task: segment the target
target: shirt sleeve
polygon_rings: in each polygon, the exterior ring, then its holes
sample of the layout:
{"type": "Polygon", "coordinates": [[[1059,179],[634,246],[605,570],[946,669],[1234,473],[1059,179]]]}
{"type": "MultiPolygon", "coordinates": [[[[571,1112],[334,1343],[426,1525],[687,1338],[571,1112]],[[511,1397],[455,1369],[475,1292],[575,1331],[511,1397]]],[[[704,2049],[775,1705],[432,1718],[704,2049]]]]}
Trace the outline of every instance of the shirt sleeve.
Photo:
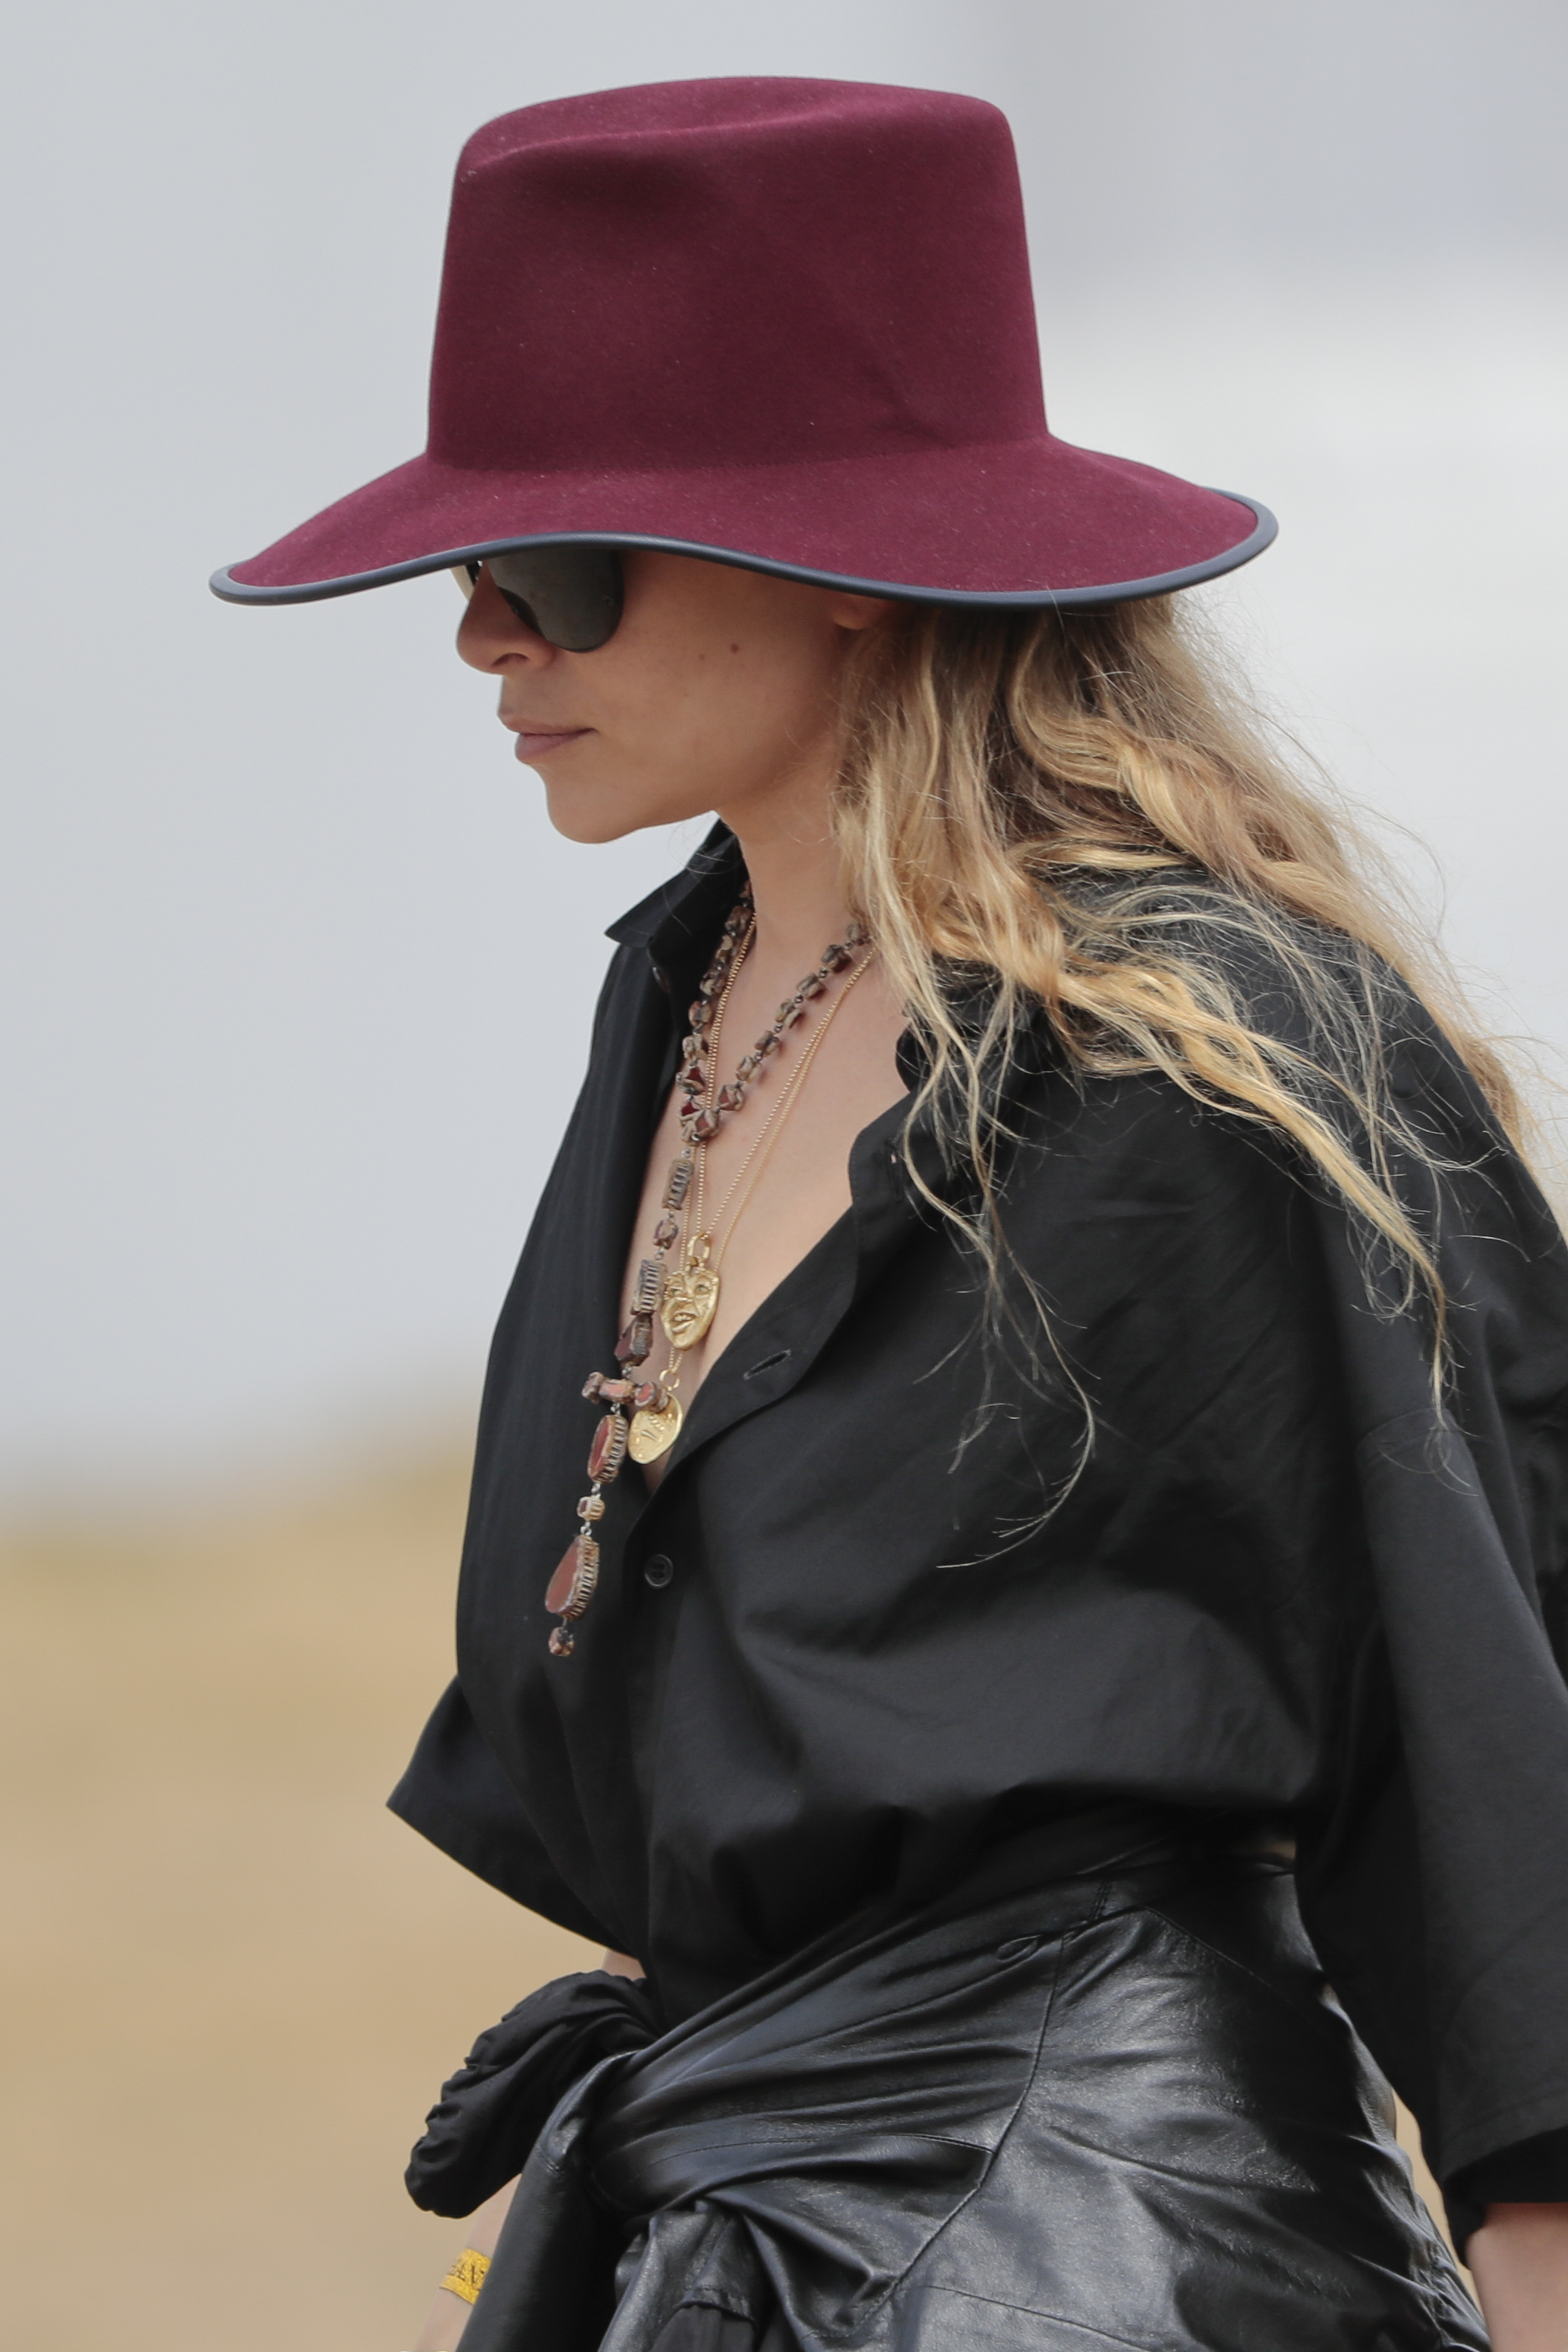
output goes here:
{"type": "Polygon", "coordinates": [[[388,1801],[390,1810],[450,1857],[517,1903],[596,1944],[612,1946],[615,1937],[588,1913],[557,1873],[525,1810],[475,1719],[457,1680],[454,1678],[432,1714],[407,1769],[388,1801]]]}
{"type": "Polygon", "coordinates": [[[1497,2153],[1465,2169],[1453,2182],[1446,2200],[1457,2248],[1463,2256],[1467,2237],[1483,2223],[1487,2206],[1494,2202],[1568,2203],[1568,2128],[1543,2134],[1497,2153]]]}
{"type": "Polygon", "coordinates": [[[1394,1081],[1432,1152],[1400,1173],[1401,1191],[1433,1242],[1448,1299],[1447,1368],[1440,1395],[1434,1389],[1430,1340],[1415,1312],[1377,1296],[1375,1257],[1339,1206],[1322,1199],[1318,1217],[1356,1452],[1372,1606],[1343,1674],[1346,1695],[1335,1809],[1302,1840],[1302,1910],[1333,1985],[1374,2054],[1417,2116],[1433,2170],[1453,2199],[1456,2231],[1476,2224],[1474,2183],[1496,2198],[1490,2166],[1530,2147],[1554,2164],[1568,2126],[1568,2026],[1561,1991],[1568,1952],[1568,1689],[1552,1641],[1568,1552],[1568,1255],[1549,1209],[1448,1048],[1428,1030],[1401,1049],[1394,1081]]]}

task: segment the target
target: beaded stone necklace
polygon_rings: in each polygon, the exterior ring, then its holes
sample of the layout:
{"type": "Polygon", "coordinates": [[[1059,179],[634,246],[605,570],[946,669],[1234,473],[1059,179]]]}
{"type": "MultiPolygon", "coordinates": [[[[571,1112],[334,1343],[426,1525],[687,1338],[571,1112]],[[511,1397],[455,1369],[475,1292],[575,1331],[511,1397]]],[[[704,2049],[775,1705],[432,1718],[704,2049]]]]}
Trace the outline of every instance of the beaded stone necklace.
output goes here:
{"type": "Polygon", "coordinates": [[[559,1659],[572,1654],[575,1625],[591,1602],[599,1575],[600,1549],[594,1528],[606,1511],[602,1490],[615,1480],[628,1454],[642,1464],[658,1460],[677,1440],[685,1415],[678,1392],[683,1358],[708,1332],[717,1308],[723,1253],[831,1022],[871,961],[854,961],[867,936],[858,922],[826,950],[817,967],[780,1005],[768,1032],[741,1057],[728,1084],[717,1085],[718,1049],[731,992],[755,935],[754,909],[748,888],[728,918],[692,1006],[678,1080],[681,1141],[666,1179],[650,1254],[638,1263],[628,1321],[616,1345],[619,1377],[591,1373],[582,1394],[606,1407],[587,1458],[590,1489],[578,1503],[579,1528],[550,1580],[545,1606],[562,1621],[550,1633],[549,1649],[559,1659]],[[837,974],[855,968],[822,1016],[709,1224],[705,1215],[707,1147],[727,1118],[742,1110],[757,1076],[837,974]],[[668,1344],[668,1362],[656,1380],[642,1377],[653,1346],[655,1317],[668,1344]],[[732,1201],[737,1203],[715,1255],[715,1234],[732,1201]],[[669,1253],[681,1241],[680,1258],[672,1265],[669,1253]]]}

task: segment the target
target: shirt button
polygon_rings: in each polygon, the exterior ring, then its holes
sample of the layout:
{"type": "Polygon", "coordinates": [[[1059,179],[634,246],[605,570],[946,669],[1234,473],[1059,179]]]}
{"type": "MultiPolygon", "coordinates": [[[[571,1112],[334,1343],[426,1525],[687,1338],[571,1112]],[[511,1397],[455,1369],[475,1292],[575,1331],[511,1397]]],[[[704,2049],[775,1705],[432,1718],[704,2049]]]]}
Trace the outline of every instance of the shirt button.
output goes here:
{"type": "Polygon", "coordinates": [[[646,1560],[643,1570],[645,1582],[656,1589],[667,1586],[672,1580],[674,1572],[673,1560],[667,1555],[654,1554],[646,1560]]]}

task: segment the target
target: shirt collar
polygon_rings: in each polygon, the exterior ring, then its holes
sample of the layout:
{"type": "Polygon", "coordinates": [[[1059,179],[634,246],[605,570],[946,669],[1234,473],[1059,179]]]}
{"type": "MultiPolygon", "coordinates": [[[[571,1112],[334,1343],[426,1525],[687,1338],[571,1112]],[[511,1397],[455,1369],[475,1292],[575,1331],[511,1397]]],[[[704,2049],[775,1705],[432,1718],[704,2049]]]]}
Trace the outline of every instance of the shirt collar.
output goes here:
{"type": "Polygon", "coordinates": [[[735,904],[747,877],[738,841],[723,823],[716,824],[684,868],[608,927],[608,936],[621,945],[645,947],[655,972],[667,982],[671,968],[677,969],[696,952],[708,952],[720,924],[735,904]]]}

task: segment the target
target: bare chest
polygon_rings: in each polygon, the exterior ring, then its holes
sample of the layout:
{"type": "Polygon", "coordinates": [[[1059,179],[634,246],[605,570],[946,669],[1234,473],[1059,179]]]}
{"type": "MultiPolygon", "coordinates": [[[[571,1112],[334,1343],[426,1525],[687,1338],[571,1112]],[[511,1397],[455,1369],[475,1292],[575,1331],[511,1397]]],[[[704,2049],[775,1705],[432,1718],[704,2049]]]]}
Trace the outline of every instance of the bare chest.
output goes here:
{"type": "MultiPolygon", "coordinates": [[[[804,1024],[758,1076],[740,1111],[728,1117],[700,1156],[699,1175],[685,1205],[685,1234],[670,1258],[678,1263],[688,1237],[700,1234],[706,1239],[706,1269],[717,1283],[713,1319],[701,1340],[680,1353],[680,1393],[688,1408],[707,1370],[758,1308],[849,1208],[849,1152],[862,1129],[905,1094],[894,1056],[904,1017],[874,969],[867,972],[813,1046],[813,1027],[804,1024]],[[808,1052],[810,1065],[786,1099],[789,1080],[808,1052]]],[[[630,1315],[638,1265],[651,1253],[672,1163],[682,1149],[677,1097],[673,1090],[652,1144],[625,1271],[622,1306],[630,1315]]],[[[737,986],[717,1062],[724,1076],[773,1008],[766,992],[755,985],[745,992],[737,986]]],[[[669,1353],[658,1328],[651,1370],[664,1370],[669,1353]]],[[[646,1465],[653,1484],[661,1465],[646,1465]]]]}

